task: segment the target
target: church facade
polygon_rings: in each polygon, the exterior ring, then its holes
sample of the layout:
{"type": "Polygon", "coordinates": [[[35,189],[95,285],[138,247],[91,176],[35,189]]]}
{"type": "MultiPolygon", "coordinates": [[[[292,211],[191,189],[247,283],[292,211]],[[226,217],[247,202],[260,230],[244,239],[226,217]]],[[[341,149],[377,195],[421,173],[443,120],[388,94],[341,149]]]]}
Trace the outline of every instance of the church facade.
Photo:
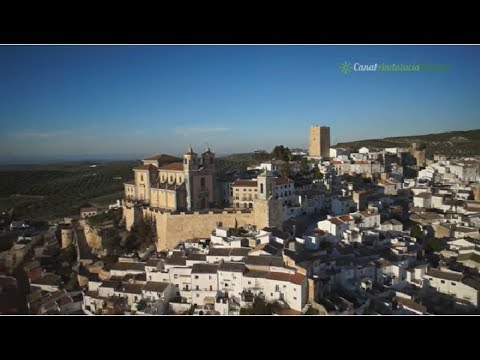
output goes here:
{"type": "Polygon", "coordinates": [[[209,209],[213,208],[215,203],[214,188],[215,154],[208,148],[200,156],[190,147],[182,158],[164,154],[157,155],[143,159],[143,164],[134,168],[134,181],[124,183],[125,200],[143,204],[155,208],[173,211],[188,211],[209,209]]]}

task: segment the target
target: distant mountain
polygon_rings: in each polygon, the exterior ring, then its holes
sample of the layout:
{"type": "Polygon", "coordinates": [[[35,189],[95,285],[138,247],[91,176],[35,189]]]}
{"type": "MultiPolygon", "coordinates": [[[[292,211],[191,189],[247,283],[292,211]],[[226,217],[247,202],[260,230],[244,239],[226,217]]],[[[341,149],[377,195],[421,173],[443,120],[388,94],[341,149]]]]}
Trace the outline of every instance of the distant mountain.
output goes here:
{"type": "Polygon", "coordinates": [[[389,137],[381,139],[371,139],[339,143],[334,147],[346,147],[358,149],[364,146],[377,148],[394,147],[409,147],[413,143],[421,144],[426,146],[427,157],[433,154],[443,154],[449,156],[471,156],[480,155],[480,129],[476,130],[460,131],[456,131],[432,134],[424,135],[389,137]]]}

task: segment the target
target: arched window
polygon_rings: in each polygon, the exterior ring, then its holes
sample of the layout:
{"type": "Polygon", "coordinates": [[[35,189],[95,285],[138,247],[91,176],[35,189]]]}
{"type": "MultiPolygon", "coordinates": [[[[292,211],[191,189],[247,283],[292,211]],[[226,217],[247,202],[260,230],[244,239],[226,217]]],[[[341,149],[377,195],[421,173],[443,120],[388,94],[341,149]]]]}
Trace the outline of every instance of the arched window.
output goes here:
{"type": "Polygon", "coordinates": [[[143,175],[141,175],[141,181],[144,181],[143,175]]]}

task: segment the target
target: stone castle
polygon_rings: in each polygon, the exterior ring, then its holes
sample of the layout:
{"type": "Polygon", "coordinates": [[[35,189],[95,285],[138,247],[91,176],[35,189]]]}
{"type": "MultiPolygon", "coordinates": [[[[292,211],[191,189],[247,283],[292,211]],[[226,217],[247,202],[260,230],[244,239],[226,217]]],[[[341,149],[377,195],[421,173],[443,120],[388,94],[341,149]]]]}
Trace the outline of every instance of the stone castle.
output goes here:
{"type": "Polygon", "coordinates": [[[175,247],[179,241],[199,237],[209,237],[215,226],[232,227],[240,227],[249,224],[262,228],[267,227],[276,227],[281,229],[283,221],[281,201],[272,197],[275,178],[266,171],[257,177],[258,197],[254,200],[252,209],[219,209],[216,205],[221,202],[216,198],[215,167],[215,155],[209,148],[199,157],[190,146],[182,159],[169,155],[163,154],[145,158],[142,165],[134,168],[134,180],[124,184],[125,198],[123,205],[123,216],[127,230],[142,219],[154,225],[157,247],[158,251],[175,247]]]}

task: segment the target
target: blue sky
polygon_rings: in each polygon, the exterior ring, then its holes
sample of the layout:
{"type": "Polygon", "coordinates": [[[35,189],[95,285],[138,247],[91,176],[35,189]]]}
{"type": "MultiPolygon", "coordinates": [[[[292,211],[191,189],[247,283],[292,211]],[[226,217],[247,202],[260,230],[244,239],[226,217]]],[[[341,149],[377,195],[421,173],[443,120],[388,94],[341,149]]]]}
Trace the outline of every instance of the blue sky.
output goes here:
{"type": "Polygon", "coordinates": [[[0,46],[0,159],[48,157],[90,157],[95,156],[138,157],[155,153],[181,154],[191,144],[200,151],[208,144],[219,154],[265,149],[270,150],[277,143],[292,147],[307,147],[309,125],[315,124],[331,126],[332,143],[351,140],[479,128],[480,90],[480,48],[476,46],[261,46],[0,46]],[[338,68],[343,61],[366,64],[380,63],[431,64],[451,65],[451,72],[414,72],[410,73],[364,72],[341,73],[338,68]]]}

